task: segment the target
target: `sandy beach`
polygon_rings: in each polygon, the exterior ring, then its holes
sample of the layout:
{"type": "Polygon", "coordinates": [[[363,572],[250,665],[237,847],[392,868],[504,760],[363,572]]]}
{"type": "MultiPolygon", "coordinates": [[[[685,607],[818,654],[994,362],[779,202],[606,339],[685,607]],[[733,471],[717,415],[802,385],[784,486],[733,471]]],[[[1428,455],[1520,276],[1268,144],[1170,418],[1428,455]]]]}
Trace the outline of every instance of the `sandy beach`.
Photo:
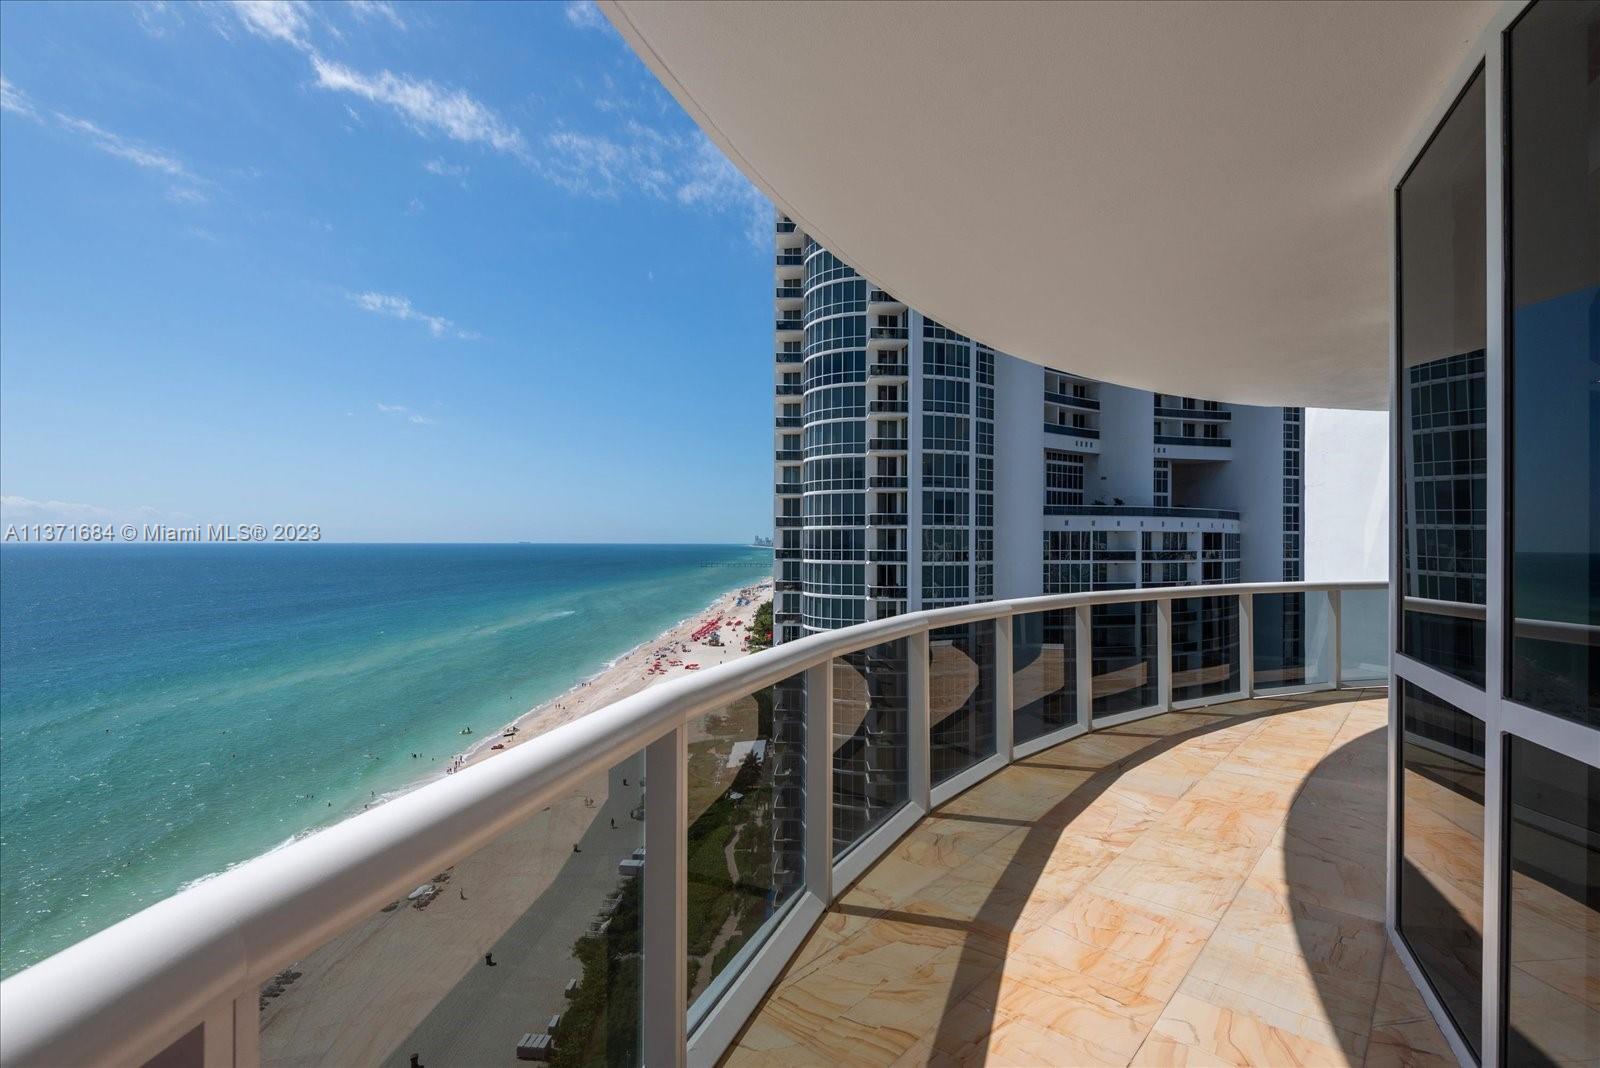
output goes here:
{"type": "Polygon", "coordinates": [[[772,597],[772,583],[769,579],[722,594],[703,611],[685,619],[652,640],[631,649],[600,672],[557,697],[528,711],[493,736],[473,740],[450,762],[449,771],[478,762],[665,680],[708,668],[745,654],[748,632],[758,606],[772,597]],[[717,645],[693,639],[694,632],[714,620],[720,620],[717,645]]]}
{"type": "MultiPolygon", "coordinates": [[[[414,1052],[422,1064],[516,1064],[515,1042],[524,1032],[543,1032],[550,1016],[564,1007],[563,988],[582,971],[572,956],[573,943],[604,913],[604,901],[619,884],[618,864],[643,844],[641,757],[581,786],[449,870],[416,900],[402,900],[290,967],[262,996],[262,1064],[275,1066],[377,1064],[407,1065],[414,1052]]],[[[485,759],[655,684],[747,654],[745,637],[758,606],[772,596],[769,580],[726,593],[702,611],[622,656],[589,680],[524,714],[494,737],[476,738],[450,764],[451,771],[485,759]],[[715,618],[720,646],[693,636],[715,618]]]]}

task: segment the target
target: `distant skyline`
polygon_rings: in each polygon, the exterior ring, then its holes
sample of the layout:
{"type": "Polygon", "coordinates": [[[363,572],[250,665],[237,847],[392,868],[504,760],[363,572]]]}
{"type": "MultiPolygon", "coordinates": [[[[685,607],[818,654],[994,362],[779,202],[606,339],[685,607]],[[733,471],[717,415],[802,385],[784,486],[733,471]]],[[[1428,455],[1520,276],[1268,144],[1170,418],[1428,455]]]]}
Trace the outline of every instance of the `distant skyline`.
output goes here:
{"type": "Polygon", "coordinates": [[[5,4],[0,20],[0,522],[318,523],[333,541],[745,542],[771,528],[770,205],[713,147],[589,3],[443,6],[357,0],[343,3],[5,4]]]}

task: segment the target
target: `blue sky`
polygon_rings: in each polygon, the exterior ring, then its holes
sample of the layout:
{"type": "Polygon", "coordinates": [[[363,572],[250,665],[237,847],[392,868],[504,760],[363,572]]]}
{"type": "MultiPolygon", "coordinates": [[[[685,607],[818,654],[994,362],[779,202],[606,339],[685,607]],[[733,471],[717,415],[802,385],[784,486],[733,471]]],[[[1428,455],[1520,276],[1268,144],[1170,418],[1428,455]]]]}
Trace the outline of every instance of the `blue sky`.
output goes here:
{"type": "Polygon", "coordinates": [[[0,5],[0,485],[6,521],[163,519],[178,522],[312,522],[334,540],[740,541],[771,528],[770,206],[716,151],[588,4],[231,3],[94,5],[17,3],[0,5]]]}

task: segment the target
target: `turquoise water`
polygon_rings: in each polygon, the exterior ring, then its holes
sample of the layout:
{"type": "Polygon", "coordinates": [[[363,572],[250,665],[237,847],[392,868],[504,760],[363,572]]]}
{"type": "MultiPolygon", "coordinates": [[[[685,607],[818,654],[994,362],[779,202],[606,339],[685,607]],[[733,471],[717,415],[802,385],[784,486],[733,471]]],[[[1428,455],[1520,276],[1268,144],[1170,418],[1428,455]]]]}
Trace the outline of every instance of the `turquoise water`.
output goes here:
{"type": "Polygon", "coordinates": [[[231,546],[10,546],[0,553],[0,974],[9,974],[196,881],[359,809],[364,802],[440,770],[462,746],[464,725],[480,737],[602,668],[608,661],[706,606],[716,595],[771,574],[771,551],[728,546],[390,545],[231,546]]]}

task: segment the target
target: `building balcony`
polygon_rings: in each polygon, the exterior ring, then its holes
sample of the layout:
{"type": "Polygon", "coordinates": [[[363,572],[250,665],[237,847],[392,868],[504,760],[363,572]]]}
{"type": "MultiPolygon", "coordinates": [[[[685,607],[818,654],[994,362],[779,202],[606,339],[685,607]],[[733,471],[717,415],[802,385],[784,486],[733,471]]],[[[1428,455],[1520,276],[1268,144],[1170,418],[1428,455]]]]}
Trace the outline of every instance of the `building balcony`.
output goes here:
{"type": "Polygon", "coordinates": [[[775,234],[790,234],[796,232],[796,225],[793,221],[787,220],[780,220],[775,225],[775,234]]]}
{"type": "Polygon", "coordinates": [[[1076,409],[1091,411],[1099,411],[1101,407],[1101,401],[1088,397],[1079,397],[1069,394],[1046,390],[1044,396],[1046,402],[1076,409]]]}
{"type": "Polygon", "coordinates": [[[869,597],[875,600],[904,600],[907,596],[907,591],[905,585],[870,585],[869,590],[869,597]]]}
{"type": "Polygon", "coordinates": [[[800,266],[803,262],[803,254],[798,250],[779,250],[775,255],[775,266],[800,266]]]}
{"type": "Polygon", "coordinates": [[[775,451],[775,460],[780,463],[787,462],[800,462],[803,458],[803,451],[799,449],[779,449],[775,451]]]}
{"type": "Polygon", "coordinates": [[[908,446],[908,439],[903,437],[874,437],[868,439],[868,453],[878,452],[899,453],[906,453],[908,446]]]}
{"type": "Polygon", "coordinates": [[[889,362],[874,362],[868,365],[867,378],[869,382],[876,380],[902,381],[908,378],[909,374],[908,365],[902,361],[893,361],[889,362]]]}
{"type": "Polygon", "coordinates": [[[867,488],[873,490],[905,490],[908,485],[907,475],[872,475],[867,478],[867,488]]]}
{"type": "Polygon", "coordinates": [[[780,334],[803,333],[804,324],[802,319],[798,317],[780,318],[775,320],[775,330],[780,334]]]}
{"type": "Polygon", "coordinates": [[[1075,437],[1092,440],[1098,440],[1100,436],[1098,428],[1084,427],[1077,427],[1049,422],[1043,424],[1045,432],[1058,435],[1075,437]]]}
{"type": "Polygon", "coordinates": [[[1141,518],[1206,519],[1240,521],[1241,515],[1237,510],[1198,508],[1078,504],[1080,505],[1045,505],[1045,516],[1097,516],[1141,518]]]}
{"type": "Polygon", "coordinates": [[[907,400],[875,400],[869,401],[868,408],[869,414],[877,415],[884,414],[907,414],[909,405],[907,400]]]}
{"type": "Polygon", "coordinates": [[[1222,422],[1231,420],[1232,412],[1228,410],[1212,410],[1177,408],[1165,406],[1155,406],[1154,411],[1155,418],[1197,422],[1222,422]]]}
{"type": "MultiPolygon", "coordinates": [[[[939,1059],[1066,1064],[1235,1057],[1239,1050],[1291,1050],[1298,1063],[1345,1063],[1384,1043],[1409,1056],[1443,1048],[1385,942],[1382,920],[1387,703],[1381,690],[1346,690],[1384,670],[1340,653],[1386,619],[1382,584],[1337,586],[1320,676],[1303,663],[1295,696],[1257,690],[1254,656],[1235,646],[1202,654],[1175,646],[1176,610],[1162,612],[1151,648],[1127,646],[1119,632],[1092,635],[1087,653],[1102,668],[1064,698],[1071,719],[1039,724],[1036,701],[1077,671],[1068,649],[1002,662],[1017,615],[1184,597],[1184,589],[1082,594],[901,615],[813,636],[805,645],[746,656],[638,694],[182,892],[6,981],[3,1025],[8,1064],[93,1063],[115,1021],[115,1062],[133,1064],[358,1063],[376,1049],[439,1064],[510,1060],[528,1021],[564,1014],[555,1042],[577,1041],[601,1021],[584,1008],[607,990],[651,1063],[797,1063],[939,1059]],[[800,679],[859,670],[861,649],[914,637],[930,656],[876,661],[873,693],[928,694],[893,731],[876,730],[867,785],[881,816],[850,851],[821,873],[802,867],[834,803],[833,768],[803,766],[800,740],[841,721],[800,679]],[[765,836],[769,850],[725,851],[731,826],[765,836]],[[731,930],[745,966],[726,970],[729,954],[695,951],[731,930]],[[767,796],[735,777],[763,767],[772,778],[767,796]],[[907,731],[928,739],[930,761],[910,760],[907,731]],[[715,866],[693,851],[710,841],[715,866]]],[[[1248,619],[1251,599],[1326,585],[1208,586],[1248,619]]],[[[874,607],[896,609],[904,588],[873,585],[874,607]]],[[[871,818],[847,788],[837,811],[871,818]]],[[[835,702],[859,702],[859,689],[825,687],[835,702]]],[[[774,622],[792,625],[801,614],[779,605],[774,622]]]]}
{"type": "Polygon", "coordinates": [[[775,427],[778,429],[799,429],[803,423],[803,416],[793,415],[795,416],[779,416],[775,417],[775,427]]]}
{"type": "Polygon", "coordinates": [[[866,551],[867,560],[872,563],[905,563],[907,559],[907,551],[903,549],[879,549],[873,548],[866,551]]]}
{"type": "Polygon", "coordinates": [[[1226,448],[1231,447],[1231,439],[1219,437],[1207,437],[1183,435],[1155,435],[1154,440],[1157,445],[1178,446],[1188,446],[1214,448],[1226,448]]]}
{"type": "Polygon", "coordinates": [[[905,303],[892,295],[880,289],[873,288],[869,293],[867,300],[868,314],[897,314],[907,309],[905,303]]]}
{"type": "Polygon", "coordinates": [[[792,302],[803,301],[804,292],[802,286],[775,286],[775,299],[787,306],[792,302]]]}
{"type": "Polygon", "coordinates": [[[778,516],[774,518],[774,526],[781,529],[788,528],[799,528],[802,524],[802,520],[800,516],[778,516]]]}
{"type": "Polygon", "coordinates": [[[775,484],[775,493],[778,495],[800,495],[802,492],[802,484],[798,481],[794,482],[780,482],[775,484]]]}
{"type": "Polygon", "coordinates": [[[907,523],[907,513],[903,511],[895,512],[877,512],[868,514],[868,525],[878,527],[888,526],[893,527],[904,527],[907,523]]]}
{"type": "Polygon", "coordinates": [[[775,353],[775,362],[780,365],[792,365],[798,367],[803,364],[804,356],[802,352],[787,352],[779,351],[775,353]]]}
{"type": "Polygon", "coordinates": [[[774,590],[777,592],[798,592],[802,587],[802,583],[798,580],[778,579],[774,581],[774,590]]]}
{"type": "Polygon", "coordinates": [[[775,395],[780,396],[799,396],[803,394],[804,390],[804,384],[798,383],[778,383],[775,387],[775,395]]]}
{"type": "Polygon", "coordinates": [[[774,549],[774,559],[781,561],[787,560],[796,561],[801,559],[802,550],[798,548],[779,547],[774,549]]]}

